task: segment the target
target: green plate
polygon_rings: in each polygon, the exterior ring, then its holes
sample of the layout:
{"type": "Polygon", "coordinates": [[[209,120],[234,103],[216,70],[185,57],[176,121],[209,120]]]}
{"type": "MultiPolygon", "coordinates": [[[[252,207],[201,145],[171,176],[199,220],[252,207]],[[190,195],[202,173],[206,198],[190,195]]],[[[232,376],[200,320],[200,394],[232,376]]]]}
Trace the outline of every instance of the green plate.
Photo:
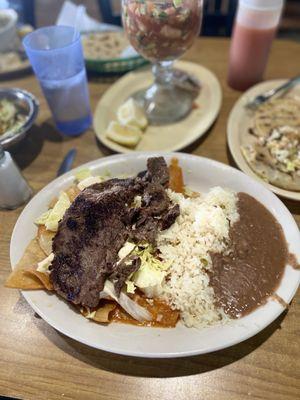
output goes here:
{"type": "MultiPolygon", "coordinates": [[[[149,63],[149,62],[139,55],[123,58],[119,57],[110,59],[96,59],[85,58],[86,67],[88,71],[95,73],[102,74],[120,74],[125,73],[143,66],[149,63]]],[[[82,36],[87,35],[94,33],[98,33],[98,31],[93,30],[91,31],[81,32],[82,36]]],[[[122,32],[121,28],[116,30],[122,32]]],[[[106,33],[110,31],[104,32],[102,33],[106,33]]]]}
{"type": "Polygon", "coordinates": [[[86,66],[87,70],[91,72],[95,72],[101,74],[119,74],[127,72],[138,68],[149,63],[149,62],[140,56],[135,56],[133,57],[124,58],[106,59],[85,59],[86,66]]]}

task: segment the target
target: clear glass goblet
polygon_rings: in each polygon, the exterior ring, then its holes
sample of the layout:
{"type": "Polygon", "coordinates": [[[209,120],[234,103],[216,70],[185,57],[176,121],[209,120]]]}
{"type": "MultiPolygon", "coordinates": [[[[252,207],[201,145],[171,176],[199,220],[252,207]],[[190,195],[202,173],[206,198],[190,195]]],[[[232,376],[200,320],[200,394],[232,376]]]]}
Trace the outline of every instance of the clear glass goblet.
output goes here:
{"type": "Polygon", "coordinates": [[[152,62],[153,66],[154,82],[150,87],[132,95],[145,110],[151,124],[156,125],[172,123],[185,117],[192,110],[194,95],[191,91],[185,90],[177,84],[174,75],[173,62],[190,48],[194,40],[198,35],[201,28],[203,0],[122,0],[122,15],[124,28],[131,44],[142,56],[152,62]]]}

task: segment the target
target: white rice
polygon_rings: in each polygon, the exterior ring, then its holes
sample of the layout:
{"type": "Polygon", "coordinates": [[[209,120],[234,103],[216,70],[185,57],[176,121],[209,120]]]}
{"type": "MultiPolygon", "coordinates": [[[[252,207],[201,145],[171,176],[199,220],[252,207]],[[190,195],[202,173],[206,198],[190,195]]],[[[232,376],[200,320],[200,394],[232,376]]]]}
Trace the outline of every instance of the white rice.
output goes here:
{"type": "Polygon", "coordinates": [[[214,304],[214,291],[209,285],[209,279],[207,271],[213,266],[209,252],[223,252],[228,245],[229,231],[229,226],[239,219],[236,194],[216,186],[205,195],[194,198],[186,198],[181,194],[167,190],[169,196],[173,203],[180,204],[180,215],[172,226],[158,235],[157,242],[163,259],[171,264],[168,277],[163,287],[163,297],[173,308],[180,310],[182,322],[189,327],[203,327],[222,322],[226,322],[229,318],[222,309],[217,309],[214,304]]]}

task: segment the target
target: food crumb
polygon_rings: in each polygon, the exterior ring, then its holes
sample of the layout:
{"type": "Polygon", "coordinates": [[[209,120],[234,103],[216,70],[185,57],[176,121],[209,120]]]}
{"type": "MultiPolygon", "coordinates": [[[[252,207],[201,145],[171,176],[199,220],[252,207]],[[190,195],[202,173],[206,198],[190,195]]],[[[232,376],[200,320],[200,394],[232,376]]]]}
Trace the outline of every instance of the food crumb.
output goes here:
{"type": "Polygon", "coordinates": [[[158,314],[156,320],[158,322],[160,322],[162,320],[163,316],[162,314],[158,314]]]}

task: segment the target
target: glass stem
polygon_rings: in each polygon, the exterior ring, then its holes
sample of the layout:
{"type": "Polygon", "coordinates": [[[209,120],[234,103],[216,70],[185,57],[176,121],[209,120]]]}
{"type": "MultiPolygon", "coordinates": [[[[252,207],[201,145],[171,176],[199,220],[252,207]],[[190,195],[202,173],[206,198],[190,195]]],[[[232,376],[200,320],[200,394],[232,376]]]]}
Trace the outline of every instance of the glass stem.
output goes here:
{"type": "Polygon", "coordinates": [[[155,84],[162,86],[171,86],[172,82],[173,72],[173,61],[161,61],[163,62],[158,62],[154,64],[152,68],[153,74],[155,78],[155,84]]]}

